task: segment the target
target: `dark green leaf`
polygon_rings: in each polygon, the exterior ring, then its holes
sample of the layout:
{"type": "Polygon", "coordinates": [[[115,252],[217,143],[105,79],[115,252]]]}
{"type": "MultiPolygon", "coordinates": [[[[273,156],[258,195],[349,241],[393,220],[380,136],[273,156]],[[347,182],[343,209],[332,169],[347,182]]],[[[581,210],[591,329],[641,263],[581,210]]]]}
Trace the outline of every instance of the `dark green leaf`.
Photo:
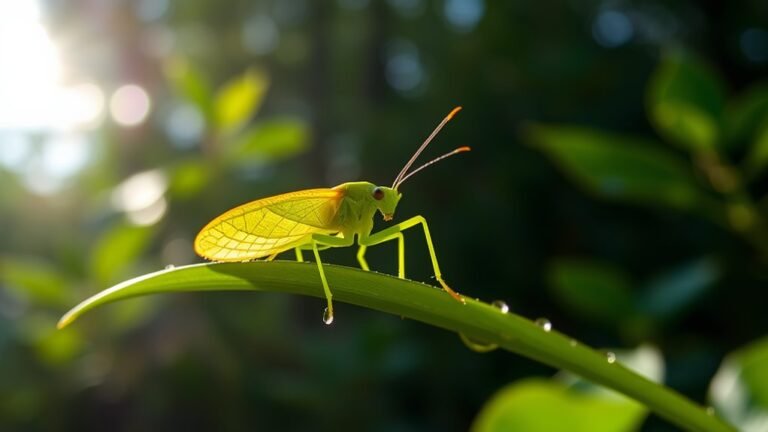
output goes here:
{"type": "Polygon", "coordinates": [[[119,278],[123,276],[125,271],[135,264],[135,260],[140,256],[148,245],[152,232],[152,227],[139,227],[121,223],[112,227],[101,236],[93,248],[91,254],[91,273],[95,281],[100,284],[108,284],[113,283],[119,278]]]}
{"type": "Polygon", "coordinates": [[[19,326],[20,336],[33,347],[39,359],[48,364],[54,366],[67,363],[80,353],[86,344],[78,328],[67,329],[63,332],[55,330],[55,321],[52,317],[38,313],[25,315],[23,322],[23,326],[19,326]]]}
{"type": "Polygon", "coordinates": [[[720,276],[720,269],[716,262],[708,258],[703,258],[684,263],[684,264],[660,275],[650,281],[644,291],[641,301],[642,308],[647,313],[662,318],[671,316],[690,304],[701,296],[720,276]]]}
{"type": "Polygon", "coordinates": [[[751,87],[738,97],[728,104],[725,114],[726,125],[730,140],[747,144],[753,141],[756,136],[767,126],[768,120],[768,83],[763,82],[751,87]]]}
{"type": "Polygon", "coordinates": [[[0,263],[0,278],[7,287],[23,298],[29,300],[37,305],[61,307],[72,301],[72,296],[68,293],[69,283],[65,277],[60,271],[49,264],[36,259],[5,256],[0,263]]]}
{"type": "Polygon", "coordinates": [[[634,311],[631,287],[627,276],[618,269],[609,265],[593,261],[560,259],[551,264],[549,270],[550,284],[557,298],[569,308],[579,314],[582,318],[604,323],[613,324],[632,315],[634,311]]]}
{"type": "Polygon", "coordinates": [[[680,209],[691,209],[701,204],[704,198],[695,178],[682,161],[662,150],[652,142],[619,135],[600,132],[589,128],[559,125],[555,126],[534,126],[529,129],[532,142],[549,155],[569,174],[586,189],[600,196],[617,200],[667,206],[680,209]]]}
{"type": "Polygon", "coordinates": [[[751,175],[755,175],[757,174],[768,165],[768,117],[765,123],[755,134],[754,139],[750,148],[750,152],[746,161],[746,168],[751,175]]]}
{"type": "Polygon", "coordinates": [[[665,54],[651,80],[648,90],[648,100],[649,116],[660,134],[678,145],[695,152],[714,149],[720,138],[720,125],[724,101],[724,87],[718,76],[706,65],[691,55],[677,52],[665,54]]]}

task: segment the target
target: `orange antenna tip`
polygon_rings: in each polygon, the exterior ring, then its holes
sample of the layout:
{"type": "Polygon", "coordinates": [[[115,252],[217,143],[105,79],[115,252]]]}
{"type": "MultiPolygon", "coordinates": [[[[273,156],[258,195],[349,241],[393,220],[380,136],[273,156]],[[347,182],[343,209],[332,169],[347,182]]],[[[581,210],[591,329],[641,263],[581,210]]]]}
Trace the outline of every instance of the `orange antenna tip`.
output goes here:
{"type": "Polygon", "coordinates": [[[471,147],[467,146],[463,146],[456,149],[455,152],[460,152],[471,151],[471,147]]]}
{"type": "Polygon", "coordinates": [[[453,118],[462,108],[461,106],[457,106],[450,112],[446,119],[447,120],[449,120],[453,118]]]}

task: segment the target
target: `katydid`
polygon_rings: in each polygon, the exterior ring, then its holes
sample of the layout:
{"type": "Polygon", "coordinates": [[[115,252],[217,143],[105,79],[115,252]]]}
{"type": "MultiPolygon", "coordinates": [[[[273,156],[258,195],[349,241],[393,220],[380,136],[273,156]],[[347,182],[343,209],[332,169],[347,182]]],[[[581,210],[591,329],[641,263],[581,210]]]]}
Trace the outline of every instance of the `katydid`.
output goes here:
{"type": "Polygon", "coordinates": [[[398,277],[405,278],[405,252],[403,231],[414,226],[422,226],[431,259],[435,277],[445,291],[458,301],[464,303],[464,299],[447,285],[443,280],[426,220],[420,215],[372,234],[373,216],[378,210],[386,221],[392,220],[397,205],[402,196],[398,189],[403,182],[419,171],[441,160],[460,152],[469,151],[470,147],[460,147],[434,159],[409,172],[408,171],[421,153],[443,127],[462,107],[455,107],[440,123],[417,150],[395,179],[391,187],[379,186],[369,182],[347,182],[332,188],[314,189],[283,194],[258,200],[238,206],[217,217],[205,226],[196,237],[194,244],[196,254],[213,261],[249,261],[261,258],[272,261],[278,254],[294,249],[297,261],[303,261],[302,249],[313,251],[327,303],[323,321],[329,325],[333,320],[332,293],[325,275],[319,251],[326,248],[353,246],[357,237],[358,252],[357,258],[362,270],[370,270],[365,256],[367,247],[393,240],[398,240],[398,277]]]}

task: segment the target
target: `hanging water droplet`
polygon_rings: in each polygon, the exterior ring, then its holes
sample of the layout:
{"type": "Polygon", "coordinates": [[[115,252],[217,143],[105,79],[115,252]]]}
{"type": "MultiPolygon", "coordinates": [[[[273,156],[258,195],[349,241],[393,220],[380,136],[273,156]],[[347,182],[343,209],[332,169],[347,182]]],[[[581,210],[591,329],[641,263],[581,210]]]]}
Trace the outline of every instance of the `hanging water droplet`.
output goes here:
{"type": "Polygon", "coordinates": [[[605,353],[605,355],[606,359],[609,364],[612,364],[616,362],[616,354],[610,351],[609,351],[605,353]]]}
{"type": "Polygon", "coordinates": [[[175,265],[171,264],[169,264],[165,266],[165,270],[171,270],[175,268],[175,265]]]}
{"type": "Polygon", "coordinates": [[[328,325],[332,324],[334,318],[333,314],[327,306],[324,310],[322,319],[325,324],[328,325]]]}
{"type": "Polygon", "coordinates": [[[547,332],[551,331],[552,327],[552,325],[550,321],[546,318],[538,318],[535,322],[535,324],[542,328],[545,332],[547,332]]]}
{"type": "Polygon", "coordinates": [[[495,307],[501,311],[501,313],[505,314],[509,312],[509,306],[504,301],[500,300],[495,300],[490,304],[495,307]]]}
{"type": "Polygon", "coordinates": [[[470,349],[476,352],[481,353],[486,353],[497,349],[498,345],[496,344],[478,341],[471,338],[462,333],[459,333],[459,336],[463,343],[470,349]]]}
{"type": "Polygon", "coordinates": [[[709,406],[707,407],[706,408],[706,414],[710,416],[714,416],[715,415],[715,411],[714,407],[710,406],[709,406]]]}

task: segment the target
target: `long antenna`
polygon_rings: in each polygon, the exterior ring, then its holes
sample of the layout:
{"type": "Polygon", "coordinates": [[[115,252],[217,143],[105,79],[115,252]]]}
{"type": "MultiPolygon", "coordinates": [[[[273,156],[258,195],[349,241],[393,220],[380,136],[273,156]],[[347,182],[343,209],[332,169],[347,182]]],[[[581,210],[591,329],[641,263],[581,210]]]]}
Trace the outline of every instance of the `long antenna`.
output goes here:
{"type": "Polygon", "coordinates": [[[395,179],[392,188],[397,190],[397,185],[402,182],[402,178],[421,153],[448,121],[449,121],[462,109],[461,105],[453,109],[440,123],[422,144],[403,168],[395,179]]]}
{"type": "Polygon", "coordinates": [[[396,189],[404,182],[409,178],[418,172],[427,167],[439,161],[456,154],[463,152],[469,151],[472,149],[467,146],[463,146],[436,158],[422,165],[416,169],[412,171],[403,177],[394,185],[394,189],[396,189]]]}

